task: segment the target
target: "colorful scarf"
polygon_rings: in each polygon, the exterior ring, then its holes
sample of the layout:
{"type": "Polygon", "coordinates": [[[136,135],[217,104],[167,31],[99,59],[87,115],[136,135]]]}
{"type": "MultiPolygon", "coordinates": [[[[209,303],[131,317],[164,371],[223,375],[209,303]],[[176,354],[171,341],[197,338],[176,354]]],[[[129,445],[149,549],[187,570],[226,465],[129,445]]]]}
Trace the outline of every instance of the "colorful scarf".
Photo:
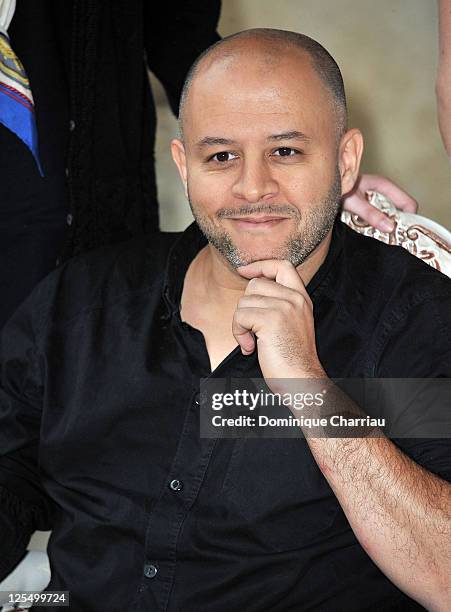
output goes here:
{"type": "Polygon", "coordinates": [[[0,0],[0,122],[20,138],[30,150],[33,155],[40,173],[43,176],[38,150],[38,138],[35,117],[34,103],[29,81],[22,64],[13,51],[11,47],[7,31],[15,9],[15,0],[0,0]]]}

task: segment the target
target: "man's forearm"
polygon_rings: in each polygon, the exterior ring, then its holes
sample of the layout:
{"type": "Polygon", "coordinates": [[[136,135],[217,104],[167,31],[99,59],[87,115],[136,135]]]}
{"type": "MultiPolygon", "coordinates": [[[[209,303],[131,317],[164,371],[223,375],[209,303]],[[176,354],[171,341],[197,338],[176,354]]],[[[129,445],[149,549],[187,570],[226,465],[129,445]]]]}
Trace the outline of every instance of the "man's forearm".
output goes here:
{"type": "Polygon", "coordinates": [[[430,610],[451,610],[451,595],[449,582],[451,574],[451,485],[418,465],[403,453],[387,437],[371,437],[359,438],[307,438],[311,451],[339,501],[359,541],[368,554],[380,568],[398,587],[430,610]]]}
{"type": "Polygon", "coordinates": [[[438,71],[436,84],[436,88],[438,119],[441,135],[448,155],[451,161],[451,0],[439,0],[438,4],[439,18],[439,52],[438,71]]]}

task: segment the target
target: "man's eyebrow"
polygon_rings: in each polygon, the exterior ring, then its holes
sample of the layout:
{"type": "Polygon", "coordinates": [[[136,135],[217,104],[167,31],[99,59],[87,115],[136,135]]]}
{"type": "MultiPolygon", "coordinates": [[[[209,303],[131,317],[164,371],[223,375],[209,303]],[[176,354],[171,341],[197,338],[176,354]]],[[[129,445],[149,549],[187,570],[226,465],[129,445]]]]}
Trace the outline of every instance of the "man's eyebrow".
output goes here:
{"type": "Polygon", "coordinates": [[[269,141],[293,140],[300,140],[307,143],[311,141],[311,138],[305,134],[296,130],[278,134],[271,135],[266,139],[269,141]]]}
{"type": "MultiPolygon", "coordinates": [[[[311,138],[305,134],[296,130],[286,132],[272,135],[267,138],[268,141],[275,142],[285,140],[299,140],[307,143],[311,141],[311,138]]],[[[208,146],[222,145],[229,146],[234,146],[238,144],[236,141],[230,139],[214,136],[205,136],[195,144],[197,147],[202,148],[208,146]]]]}
{"type": "Polygon", "coordinates": [[[206,136],[196,143],[196,146],[201,148],[201,147],[217,145],[236,145],[237,143],[236,141],[220,137],[206,136]]]}

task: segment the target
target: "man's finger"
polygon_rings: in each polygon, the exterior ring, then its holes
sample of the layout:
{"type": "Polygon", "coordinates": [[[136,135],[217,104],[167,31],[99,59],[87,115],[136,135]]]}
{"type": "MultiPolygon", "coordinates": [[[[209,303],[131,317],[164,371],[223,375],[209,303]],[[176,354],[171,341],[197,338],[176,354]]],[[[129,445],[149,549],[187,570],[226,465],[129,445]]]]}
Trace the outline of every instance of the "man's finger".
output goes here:
{"type": "Polygon", "coordinates": [[[286,286],[264,277],[255,277],[250,280],[246,288],[244,295],[248,296],[257,295],[270,297],[291,302],[297,304],[300,292],[305,299],[306,291],[302,291],[292,289],[286,286]]]}
{"type": "Polygon", "coordinates": [[[256,346],[255,334],[262,326],[265,314],[265,309],[256,307],[252,308],[237,308],[234,315],[232,323],[232,332],[242,350],[243,354],[250,354],[255,350],[256,346]]]}
{"type": "Polygon", "coordinates": [[[271,279],[280,284],[302,293],[305,291],[304,285],[295,267],[288,260],[261,260],[237,268],[238,273],[246,278],[264,277],[271,279]]]}
{"type": "Polygon", "coordinates": [[[357,215],[367,223],[383,232],[392,232],[395,226],[392,220],[389,219],[387,215],[370,204],[363,195],[359,195],[359,192],[356,193],[346,198],[344,208],[350,212],[357,215]]]}
{"type": "Polygon", "coordinates": [[[363,174],[359,183],[359,189],[365,192],[368,191],[376,191],[382,194],[390,200],[391,200],[395,207],[407,213],[416,213],[418,209],[418,202],[411,196],[394,182],[387,178],[379,175],[363,174]]]}
{"type": "MultiPolygon", "coordinates": [[[[268,310],[280,310],[286,313],[290,312],[290,308],[294,306],[293,302],[278,296],[270,296],[258,294],[245,294],[239,299],[237,307],[238,309],[251,308],[260,308],[268,310]]],[[[294,294],[299,298],[299,293],[291,292],[294,294]]]]}

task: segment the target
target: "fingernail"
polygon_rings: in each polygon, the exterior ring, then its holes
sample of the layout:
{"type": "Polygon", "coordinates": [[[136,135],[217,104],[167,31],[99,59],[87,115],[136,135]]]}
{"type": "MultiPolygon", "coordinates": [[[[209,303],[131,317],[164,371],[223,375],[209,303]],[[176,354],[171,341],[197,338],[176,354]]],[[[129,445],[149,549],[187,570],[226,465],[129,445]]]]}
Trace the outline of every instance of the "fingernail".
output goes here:
{"type": "Polygon", "coordinates": [[[395,226],[393,222],[392,221],[388,219],[383,219],[380,224],[380,228],[385,232],[391,232],[393,231],[395,226]]]}

